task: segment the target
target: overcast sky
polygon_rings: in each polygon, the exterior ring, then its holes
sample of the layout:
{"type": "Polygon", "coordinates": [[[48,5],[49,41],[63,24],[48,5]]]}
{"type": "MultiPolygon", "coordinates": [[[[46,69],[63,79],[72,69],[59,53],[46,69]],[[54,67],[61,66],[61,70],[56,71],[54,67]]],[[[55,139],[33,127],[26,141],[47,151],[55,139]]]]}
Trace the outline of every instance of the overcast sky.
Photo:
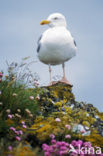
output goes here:
{"type": "MultiPolygon", "coordinates": [[[[76,41],[78,49],[77,56],[68,62],[66,64],[66,75],[67,77],[73,85],[73,92],[76,96],[76,100],[94,104],[94,106],[98,107],[100,111],[103,111],[103,0],[0,0],[0,69],[4,69],[6,72],[6,65],[5,60],[8,60],[9,62],[16,61],[20,62],[22,57],[31,56],[33,60],[37,60],[39,61],[31,66],[31,70],[34,72],[36,71],[40,76],[42,84],[49,84],[49,79],[48,66],[41,63],[37,58],[37,54],[36,50],[37,46],[37,41],[42,32],[48,28],[47,26],[41,26],[40,21],[48,17],[48,15],[55,12],[59,12],[65,15],[67,21],[68,27],[76,41]]],[[[61,65],[52,68],[53,72],[53,76],[58,75],[62,75],[62,70],[61,65]]]]}

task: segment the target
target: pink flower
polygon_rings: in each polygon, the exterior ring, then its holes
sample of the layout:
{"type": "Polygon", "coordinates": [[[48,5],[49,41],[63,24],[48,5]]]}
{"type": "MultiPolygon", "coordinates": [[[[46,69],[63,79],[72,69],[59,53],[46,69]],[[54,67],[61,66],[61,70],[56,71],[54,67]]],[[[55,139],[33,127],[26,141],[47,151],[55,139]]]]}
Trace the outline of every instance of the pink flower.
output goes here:
{"type": "Polygon", "coordinates": [[[10,114],[9,113],[8,118],[12,119],[13,116],[10,114]]]}
{"type": "Polygon", "coordinates": [[[12,111],[9,109],[7,109],[6,112],[9,113],[12,111]]]}
{"type": "MultiPolygon", "coordinates": [[[[63,156],[68,154],[68,150],[64,150],[63,152],[63,150],[59,152],[60,156],[63,156]]],[[[64,148],[63,146],[62,148],[64,148]]]]}
{"type": "MultiPolygon", "coordinates": [[[[79,155],[74,152],[73,152],[69,155],[72,156],[77,156],[79,155]]],[[[80,154],[80,156],[81,156],[81,155],[80,154]]]]}
{"type": "Polygon", "coordinates": [[[16,136],[16,140],[19,141],[22,139],[18,136],[16,136]]]}
{"type": "Polygon", "coordinates": [[[54,144],[52,146],[54,150],[58,147],[56,146],[58,145],[54,144]]]}
{"type": "Polygon", "coordinates": [[[83,141],[81,140],[79,140],[78,139],[77,144],[81,146],[83,143],[83,141]]]}
{"type": "Polygon", "coordinates": [[[53,138],[51,141],[52,144],[55,144],[56,142],[55,138],[54,140],[53,138]]]}
{"type": "Polygon", "coordinates": [[[0,71],[0,77],[4,76],[3,75],[2,71],[1,73],[0,71]]]}
{"type": "Polygon", "coordinates": [[[54,134],[50,134],[50,138],[53,139],[55,138],[55,135],[54,134]]]}
{"type": "Polygon", "coordinates": [[[38,81],[34,81],[34,85],[36,88],[39,84],[39,82],[38,81]]]}
{"type": "Polygon", "coordinates": [[[8,150],[11,151],[12,151],[12,146],[8,146],[8,150]]]}
{"type": "Polygon", "coordinates": [[[22,126],[23,128],[27,128],[27,126],[25,125],[22,126]]]}
{"type": "Polygon", "coordinates": [[[61,141],[61,146],[66,146],[67,143],[63,141],[61,141]]]}
{"type": "Polygon", "coordinates": [[[73,140],[71,144],[72,144],[72,146],[76,147],[77,145],[77,141],[75,140],[73,140]]]}
{"type": "Polygon", "coordinates": [[[63,156],[64,152],[63,154],[63,151],[59,151],[59,155],[62,156],[63,156]]]}
{"type": "Polygon", "coordinates": [[[85,147],[91,147],[91,143],[90,142],[86,142],[82,145],[85,147]]]}
{"type": "Polygon", "coordinates": [[[45,152],[49,147],[48,145],[44,143],[43,145],[42,143],[42,147],[45,152]]]}
{"type": "Polygon", "coordinates": [[[46,156],[50,156],[52,155],[48,152],[45,152],[44,155],[46,156]]]}
{"type": "Polygon", "coordinates": [[[24,125],[25,125],[25,122],[24,121],[20,122],[24,125]]]}
{"type": "Polygon", "coordinates": [[[38,94],[36,97],[36,100],[40,100],[40,96],[38,94]]]}
{"type": "Polygon", "coordinates": [[[61,119],[60,118],[56,118],[55,121],[57,122],[61,122],[61,119]]]}
{"type": "Polygon", "coordinates": [[[70,139],[72,137],[69,135],[70,134],[66,135],[65,136],[66,139],[70,139]]]}
{"type": "Polygon", "coordinates": [[[19,131],[15,131],[15,134],[19,135],[19,131]]]}
{"type": "Polygon", "coordinates": [[[86,131],[85,130],[81,130],[81,133],[85,133],[86,131]]]}
{"type": "Polygon", "coordinates": [[[15,93],[13,93],[12,96],[16,97],[18,95],[15,93]]]}
{"type": "Polygon", "coordinates": [[[32,96],[29,97],[30,100],[34,100],[34,97],[32,96]]]}
{"type": "Polygon", "coordinates": [[[61,145],[60,150],[66,150],[68,149],[64,146],[62,146],[61,145]]]}
{"type": "Polygon", "coordinates": [[[58,141],[57,141],[56,145],[60,147],[62,144],[62,142],[58,141]]]}
{"type": "Polygon", "coordinates": [[[65,125],[65,126],[69,131],[71,128],[71,126],[69,125],[65,125]]]}
{"type": "Polygon", "coordinates": [[[19,130],[19,134],[22,135],[23,135],[23,131],[21,130],[19,130]]]}
{"type": "Polygon", "coordinates": [[[15,132],[17,130],[13,127],[10,127],[10,131],[11,130],[15,132]]]}

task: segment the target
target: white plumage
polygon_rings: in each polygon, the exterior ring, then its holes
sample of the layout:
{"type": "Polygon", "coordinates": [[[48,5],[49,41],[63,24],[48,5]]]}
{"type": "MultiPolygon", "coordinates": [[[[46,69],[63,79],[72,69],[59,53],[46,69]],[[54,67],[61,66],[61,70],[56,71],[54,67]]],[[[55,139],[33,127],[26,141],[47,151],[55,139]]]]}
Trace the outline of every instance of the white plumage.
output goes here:
{"type": "MultiPolygon", "coordinates": [[[[55,14],[52,14],[45,20],[41,22],[42,26],[44,24],[48,24],[50,26],[41,36],[38,42],[38,49],[37,47],[38,56],[39,60],[44,63],[50,65],[54,65],[63,64],[64,66],[64,62],[65,62],[69,60],[74,56],[76,55],[76,53],[77,49],[76,44],[73,37],[72,37],[70,32],[69,31],[66,27],[67,26],[65,18],[62,14],[58,13],[53,13],[55,14]]],[[[64,76],[65,78],[65,75],[64,76]]]]}

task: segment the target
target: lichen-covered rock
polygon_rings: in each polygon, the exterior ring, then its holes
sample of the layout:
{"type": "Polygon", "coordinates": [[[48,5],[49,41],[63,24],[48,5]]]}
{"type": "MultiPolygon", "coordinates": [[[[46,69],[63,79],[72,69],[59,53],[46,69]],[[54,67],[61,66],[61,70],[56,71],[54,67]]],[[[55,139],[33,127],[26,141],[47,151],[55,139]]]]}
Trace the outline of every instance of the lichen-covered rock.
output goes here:
{"type": "Polygon", "coordinates": [[[34,121],[34,123],[30,129],[31,134],[35,135],[40,142],[44,141],[45,142],[47,141],[49,136],[51,133],[55,134],[57,138],[65,140],[64,136],[68,134],[68,133],[72,136],[70,140],[77,139],[75,140],[82,139],[87,141],[91,141],[95,147],[97,145],[102,148],[102,141],[100,141],[101,140],[103,140],[102,135],[103,137],[103,113],[100,113],[97,108],[96,108],[91,104],[87,104],[83,102],[77,102],[73,93],[72,92],[72,87],[68,85],[62,83],[58,83],[52,86],[42,87],[41,90],[43,90],[39,93],[40,99],[38,102],[39,107],[40,105],[40,110],[38,114],[38,115],[34,121]],[[68,132],[66,126],[68,124],[71,128],[68,132]],[[96,137],[93,137],[94,135],[98,137],[99,141],[97,142],[99,143],[96,143],[96,137]]]}
{"type": "Polygon", "coordinates": [[[73,93],[72,94],[72,89],[70,85],[67,85],[62,83],[58,83],[52,86],[50,86],[42,87],[42,91],[40,95],[40,101],[41,111],[40,113],[45,116],[46,114],[46,117],[49,113],[59,111],[61,110],[59,109],[64,110],[66,110],[62,107],[65,105],[66,106],[67,104],[67,107],[70,103],[70,105],[74,103],[75,103],[75,97],[73,93]]]}

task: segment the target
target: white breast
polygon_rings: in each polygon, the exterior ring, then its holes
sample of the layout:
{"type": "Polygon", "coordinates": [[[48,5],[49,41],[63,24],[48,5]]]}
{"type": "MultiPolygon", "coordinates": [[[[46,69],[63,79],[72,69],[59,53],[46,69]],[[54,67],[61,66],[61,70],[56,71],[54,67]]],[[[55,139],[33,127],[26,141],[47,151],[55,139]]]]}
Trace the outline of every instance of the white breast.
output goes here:
{"type": "Polygon", "coordinates": [[[41,61],[46,64],[49,64],[53,65],[60,64],[64,62],[69,60],[70,59],[74,56],[76,55],[77,48],[76,47],[74,43],[74,40],[71,35],[69,31],[64,27],[53,27],[55,28],[50,28],[43,33],[40,43],[40,49],[38,55],[38,56],[40,60],[41,61]]]}

